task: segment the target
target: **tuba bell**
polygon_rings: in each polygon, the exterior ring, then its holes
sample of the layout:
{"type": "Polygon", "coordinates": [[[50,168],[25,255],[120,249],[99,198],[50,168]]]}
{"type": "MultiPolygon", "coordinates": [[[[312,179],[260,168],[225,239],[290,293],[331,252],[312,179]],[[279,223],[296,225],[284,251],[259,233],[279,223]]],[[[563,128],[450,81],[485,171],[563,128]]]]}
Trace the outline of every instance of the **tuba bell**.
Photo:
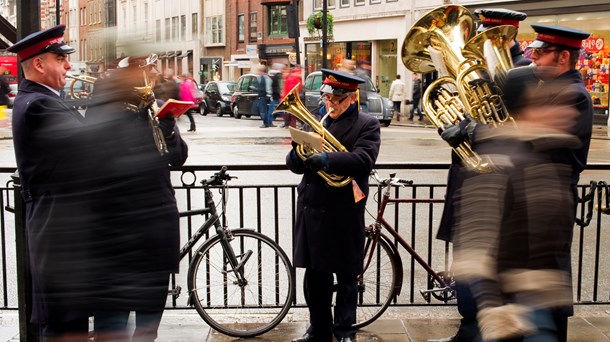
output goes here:
{"type": "MultiPolygon", "coordinates": [[[[401,55],[403,63],[409,70],[419,73],[437,71],[440,77],[429,85],[422,97],[422,104],[425,114],[434,125],[442,131],[446,125],[456,124],[468,117],[480,123],[491,125],[498,125],[512,120],[501,99],[501,93],[489,72],[485,54],[491,51],[501,63],[497,63],[498,68],[494,68],[499,80],[512,65],[508,48],[508,39],[514,39],[516,28],[501,27],[489,29],[475,36],[474,16],[463,6],[455,5],[445,5],[437,8],[427,13],[412,26],[404,40],[401,55]]],[[[490,172],[493,166],[488,158],[479,156],[473,150],[470,142],[467,140],[453,149],[469,168],[479,172],[490,172]]]]}
{"type": "MultiPolygon", "coordinates": [[[[333,135],[324,128],[323,124],[319,121],[310,113],[299,98],[298,89],[301,84],[297,84],[285,97],[277,106],[273,113],[278,113],[287,112],[294,116],[308,125],[318,134],[322,137],[323,143],[323,151],[319,151],[308,145],[301,144],[296,147],[295,150],[300,159],[305,160],[311,153],[330,152],[349,152],[333,135]]],[[[347,176],[342,176],[328,173],[324,171],[317,171],[318,175],[324,179],[330,186],[337,187],[342,187],[352,183],[353,177],[347,176]]]]}

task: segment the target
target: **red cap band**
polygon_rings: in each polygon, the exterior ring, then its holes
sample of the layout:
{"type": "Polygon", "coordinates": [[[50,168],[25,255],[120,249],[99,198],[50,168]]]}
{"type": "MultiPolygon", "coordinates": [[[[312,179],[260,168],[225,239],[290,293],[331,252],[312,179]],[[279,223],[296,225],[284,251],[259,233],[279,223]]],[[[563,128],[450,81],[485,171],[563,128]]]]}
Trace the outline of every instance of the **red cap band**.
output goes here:
{"type": "Polygon", "coordinates": [[[52,38],[45,40],[33,45],[18,52],[17,54],[21,61],[23,61],[36,55],[46,47],[53,44],[59,43],[63,41],[63,37],[55,37],[57,38],[52,38]]]}
{"type": "Polygon", "coordinates": [[[575,48],[582,48],[582,39],[578,39],[568,38],[560,36],[549,34],[541,33],[536,37],[536,41],[537,40],[545,42],[556,45],[560,45],[575,48]]]}
{"type": "Polygon", "coordinates": [[[519,27],[519,20],[506,19],[492,18],[485,18],[482,20],[482,24],[487,26],[491,25],[495,26],[506,25],[511,25],[517,27],[519,27]]]}
{"type": "Polygon", "coordinates": [[[359,88],[357,83],[349,82],[343,82],[339,81],[332,75],[328,75],[324,81],[323,80],[323,84],[326,84],[331,86],[335,88],[339,88],[344,89],[350,91],[354,91],[359,88]]]}

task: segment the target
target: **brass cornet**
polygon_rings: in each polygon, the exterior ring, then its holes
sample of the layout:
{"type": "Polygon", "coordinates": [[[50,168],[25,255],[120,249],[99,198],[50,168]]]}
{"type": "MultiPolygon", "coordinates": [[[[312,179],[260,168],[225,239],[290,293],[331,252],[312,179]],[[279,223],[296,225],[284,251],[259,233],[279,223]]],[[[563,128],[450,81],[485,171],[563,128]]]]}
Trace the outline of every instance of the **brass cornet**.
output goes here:
{"type": "Polygon", "coordinates": [[[74,87],[77,81],[79,81],[93,85],[97,79],[96,77],[84,75],[79,76],[75,76],[67,74],[66,77],[72,79],[70,82],[70,88],[69,86],[70,92],[69,94],[72,98],[77,99],[84,99],[82,100],[88,99],[89,96],[91,92],[90,90],[88,93],[83,94],[83,92],[76,92],[74,91],[74,87]]]}

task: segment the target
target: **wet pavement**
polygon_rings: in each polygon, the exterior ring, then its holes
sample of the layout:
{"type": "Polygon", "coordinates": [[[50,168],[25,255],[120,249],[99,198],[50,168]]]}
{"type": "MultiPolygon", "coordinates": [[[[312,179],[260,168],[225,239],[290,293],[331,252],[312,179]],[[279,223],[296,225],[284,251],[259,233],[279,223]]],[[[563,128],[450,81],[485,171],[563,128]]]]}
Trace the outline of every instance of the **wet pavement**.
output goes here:
{"type": "MultiPolygon", "coordinates": [[[[448,307],[412,307],[392,308],[393,312],[386,314],[369,326],[358,331],[356,338],[359,342],[371,341],[404,342],[424,342],[431,338],[440,338],[452,335],[460,323],[454,306],[448,307]]],[[[192,342],[201,341],[216,342],[241,341],[289,341],[294,338],[301,336],[307,328],[306,315],[295,320],[292,311],[306,309],[292,309],[286,319],[270,332],[254,338],[240,339],[221,334],[209,328],[201,319],[194,310],[166,310],[159,331],[157,342],[192,342]]],[[[610,341],[610,307],[600,305],[586,306],[576,306],[576,315],[569,320],[569,331],[568,342],[595,342],[610,341]]],[[[0,342],[19,340],[16,311],[0,311],[0,342]]]]}

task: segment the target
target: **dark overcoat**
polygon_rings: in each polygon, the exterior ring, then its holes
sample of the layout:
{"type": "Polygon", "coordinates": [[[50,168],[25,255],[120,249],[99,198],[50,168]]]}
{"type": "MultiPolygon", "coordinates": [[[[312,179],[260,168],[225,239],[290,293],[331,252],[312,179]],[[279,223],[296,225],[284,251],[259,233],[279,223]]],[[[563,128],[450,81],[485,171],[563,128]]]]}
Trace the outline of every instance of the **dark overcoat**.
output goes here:
{"type": "Polygon", "coordinates": [[[12,123],[15,153],[26,211],[26,222],[32,282],[33,307],[31,320],[36,323],[46,323],[50,320],[63,321],[90,315],[89,306],[93,276],[85,260],[89,258],[91,235],[87,222],[90,212],[86,200],[88,193],[84,185],[89,167],[85,157],[88,151],[84,145],[86,133],[82,115],[63,101],[59,96],[44,86],[28,80],[22,80],[14,105],[12,123]]]}
{"type": "Polygon", "coordinates": [[[155,145],[146,110],[136,112],[126,109],[125,102],[129,100],[136,105],[139,99],[126,75],[120,75],[121,69],[95,85],[92,101],[86,113],[86,121],[89,127],[91,143],[95,151],[95,175],[92,179],[90,202],[94,215],[90,218],[98,239],[93,262],[102,272],[98,284],[106,289],[102,297],[96,298],[97,308],[125,310],[162,310],[166,301],[169,273],[178,271],[179,253],[179,216],[174,191],[171,183],[169,166],[182,166],[187,159],[188,149],[186,144],[181,138],[178,128],[174,127],[174,137],[167,140],[169,154],[161,155],[155,145]]]}
{"type": "Polygon", "coordinates": [[[298,187],[297,212],[293,239],[294,266],[326,272],[340,272],[344,274],[358,274],[362,272],[364,247],[364,217],[365,205],[369,190],[368,178],[377,158],[380,146],[380,128],[378,120],[366,114],[358,113],[356,105],[352,105],[340,117],[328,124],[328,131],[344,145],[349,152],[329,152],[327,173],[349,176],[353,176],[356,183],[366,197],[356,203],[352,185],[341,187],[331,187],[316,173],[307,168],[293,150],[287,156],[286,160],[289,170],[304,175],[298,187]]]}

